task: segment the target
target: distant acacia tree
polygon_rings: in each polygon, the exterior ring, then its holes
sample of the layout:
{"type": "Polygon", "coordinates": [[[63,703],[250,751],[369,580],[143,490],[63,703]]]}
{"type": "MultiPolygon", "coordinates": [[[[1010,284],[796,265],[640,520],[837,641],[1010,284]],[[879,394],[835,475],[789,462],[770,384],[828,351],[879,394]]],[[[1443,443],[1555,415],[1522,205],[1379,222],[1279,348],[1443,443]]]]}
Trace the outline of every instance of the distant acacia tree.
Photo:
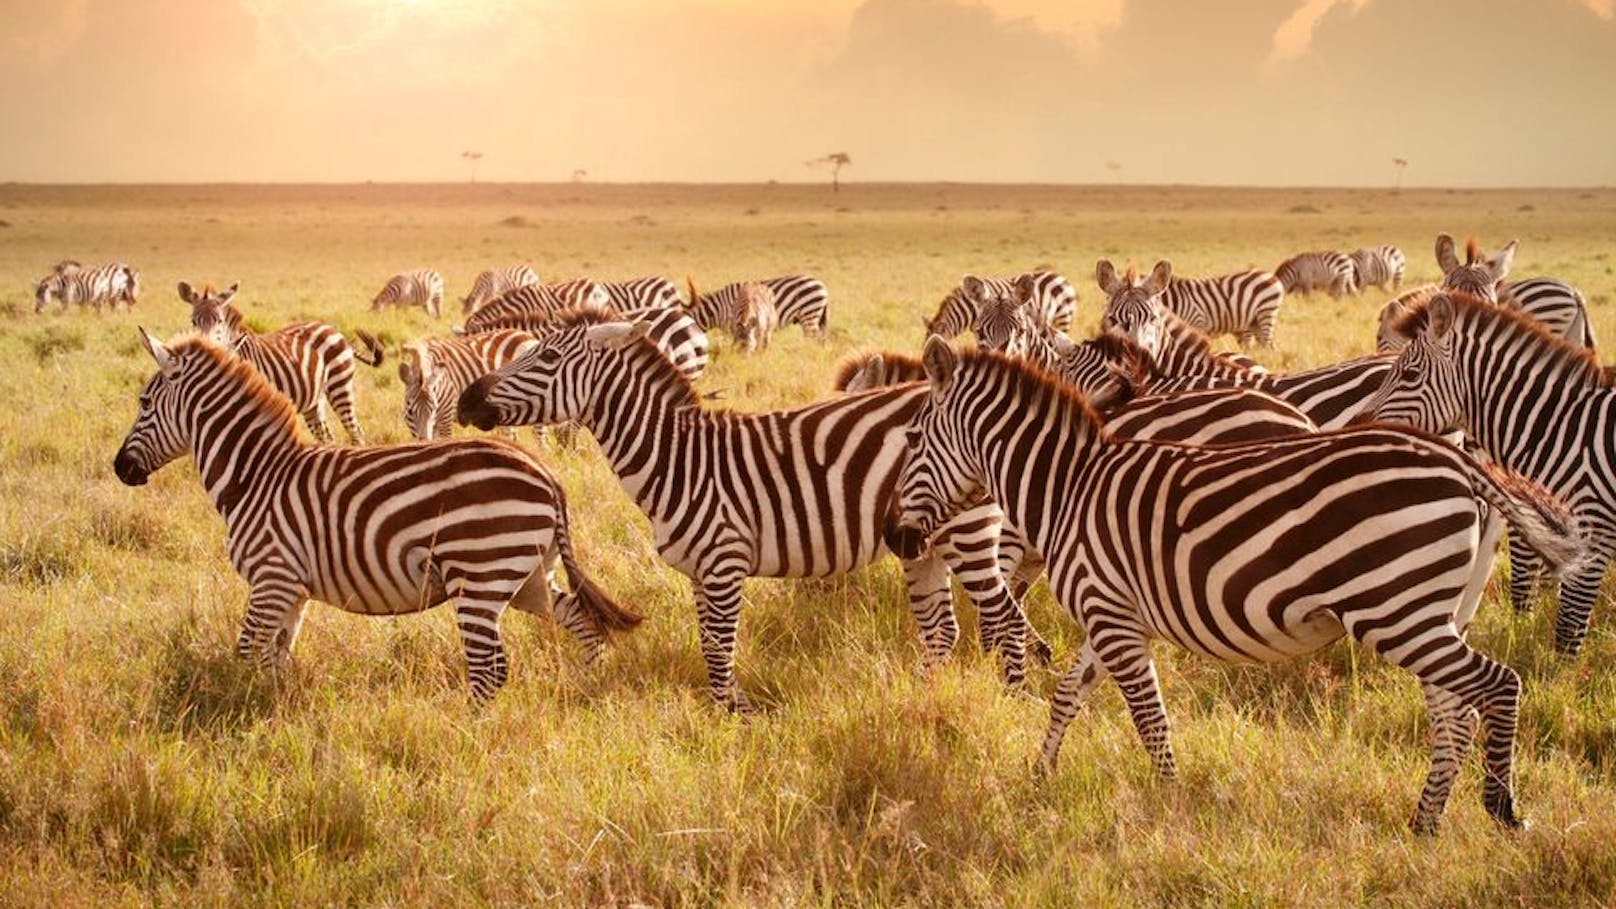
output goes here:
{"type": "Polygon", "coordinates": [[[1394,157],[1392,160],[1395,169],[1394,192],[1400,192],[1402,178],[1404,171],[1409,163],[1407,159],[1402,157],[1394,157]]]}
{"type": "Polygon", "coordinates": [[[806,166],[827,166],[831,169],[833,182],[833,191],[839,192],[839,174],[841,169],[852,164],[852,160],[849,154],[845,152],[835,152],[820,158],[816,158],[806,162],[806,166]]]}
{"type": "Polygon", "coordinates": [[[461,153],[460,157],[469,163],[470,171],[470,182],[475,184],[478,163],[483,157],[483,152],[467,150],[461,153]]]}
{"type": "Polygon", "coordinates": [[[588,174],[586,170],[580,168],[573,171],[571,175],[571,182],[576,183],[583,183],[587,178],[588,174]]]}

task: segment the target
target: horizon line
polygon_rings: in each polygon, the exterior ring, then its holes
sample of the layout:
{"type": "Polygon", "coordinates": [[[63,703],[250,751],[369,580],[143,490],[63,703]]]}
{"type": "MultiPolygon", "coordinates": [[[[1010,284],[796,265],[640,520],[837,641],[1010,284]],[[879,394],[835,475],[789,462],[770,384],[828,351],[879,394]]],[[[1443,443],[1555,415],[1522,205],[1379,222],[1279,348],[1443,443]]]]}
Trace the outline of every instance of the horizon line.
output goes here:
{"type": "MultiPolygon", "coordinates": [[[[825,181],[768,179],[751,181],[653,180],[521,180],[497,181],[427,180],[270,180],[128,181],[48,181],[0,180],[0,188],[134,188],[271,187],[590,187],[826,187],[825,181]]],[[[877,188],[939,186],[980,187],[1053,187],[1079,189],[1155,189],[1377,191],[1395,193],[1403,191],[1602,191],[1614,188],[1608,184],[1513,184],[1509,185],[1423,184],[1397,187],[1377,184],[1258,184],[1175,182],[1079,182],[1036,180],[937,180],[893,180],[841,181],[842,188],[865,187],[877,188]]]]}

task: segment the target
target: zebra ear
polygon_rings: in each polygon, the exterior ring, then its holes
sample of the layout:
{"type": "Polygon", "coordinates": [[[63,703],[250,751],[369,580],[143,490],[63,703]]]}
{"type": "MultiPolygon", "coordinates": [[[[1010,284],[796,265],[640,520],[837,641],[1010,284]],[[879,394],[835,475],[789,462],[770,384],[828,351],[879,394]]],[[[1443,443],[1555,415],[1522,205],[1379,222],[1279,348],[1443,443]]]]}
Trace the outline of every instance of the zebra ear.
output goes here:
{"type": "Polygon", "coordinates": [[[1427,336],[1431,341],[1441,342],[1451,329],[1455,319],[1455,311],[1452,299],[1446,294],[1439,294],[1431,300],[1427,307],[1428,324],[1426,330],[1427,336]]]}
{"type": "Polygon", "coordinates": [[[175,359],[166,346],[152,338],[143,327],[138,327],[139,332],[143,346],[154,359],[162,372],[166,374],[171,373],[176,363],[175,359]]]}
{"type": "Polygon", "coordinates": [[[955,377],[957,365],[957,356],[948,342],[938,335],[933,335],[928,338],[923,351],[923,362],[932,387],[933,400],[939,399],[946,394],[955,377]]]}
{"type": "Polygon", "coordinates": [[[230,301],[235,295],[239,289],[239,281],[233,283],[218,295],[218,300],[222,303],[230,301]]]}
{"type": "Polygon", "coordinates": [[[1495,281],[1501,281],[1509,274],[1518,245],[1518,239],[1513,239],[1487,260],[1487,267],[1495,281]]]}
{"type": "Polygon", "coordinates": [[[592,346],[610,350],[620,350],[647,336],[647,326],[640,322],[609,322],[590,327],[585,333],[585,339],[592,346]]]}
{"type": "Polygon", "coordinates": [[[884,359],[881,354],[877,353],[871,355],[849,378],[843,390],[847,393],[863,391],[876,387],[878,378],[884,371],[884,359]]]}
{"type": "Polygon", "coordinates": [[[967,298],[975,302],[984,301],[988,295],[985,284],[977,277],[973,275],[966,275],[961,278],[960,286],[967,298]]]}
{"type": "Polygon", "coordinates": [[[1163,259],[1156,264],[1144,286],[1145,290],[1152,296],[1161,294],[1167,287],[1171,278],[1172,267],[1170,261],[1163,259]]]}
{"type": "Polygon", "coordinates": [[[1114,295],[1118,288],[1118,284],[1115,266],[1107,259],[1100,259],[1096,266],[1096,279],[1099,286],[1108,296],[1114,295]]]}
{"type": "Polygon", "coordinates": [[[1452,237],[1445,233],[1438,233],[1435,244],[1435,254],[1437,262],[1445,275],[1457,270],[1460,266],[1455,251],[1455,243],[1452,237]]]}
{"type": "Polygon", "coordinates": [[[198,301],[198,297],[191,285],[188,282],[182,281],[177,284],[178,293],[181,299],[194,307],[198,301]]]}

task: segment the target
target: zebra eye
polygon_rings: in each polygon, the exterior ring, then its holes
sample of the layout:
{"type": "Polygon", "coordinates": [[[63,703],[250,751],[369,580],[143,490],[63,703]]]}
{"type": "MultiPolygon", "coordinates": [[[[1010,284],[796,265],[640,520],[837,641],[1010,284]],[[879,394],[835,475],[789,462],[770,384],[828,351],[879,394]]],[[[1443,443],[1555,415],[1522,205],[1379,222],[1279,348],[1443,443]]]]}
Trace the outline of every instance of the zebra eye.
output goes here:
{"type": "Polygon", "coordinates": [[[1401,369],[1400,376],[1401,381],[1408,383],[1415,383],[1419,381],[1420,377],[1420,370],[1416,367],[1412,366],[1408,366],[1401,369]]]}
{"type": "Polygon", "coordinates": [[[918,449],[921,443],[921,431],[919,427],[911,426],[905,430],[905,439],[907,447],[912,451],[918,449]]]}

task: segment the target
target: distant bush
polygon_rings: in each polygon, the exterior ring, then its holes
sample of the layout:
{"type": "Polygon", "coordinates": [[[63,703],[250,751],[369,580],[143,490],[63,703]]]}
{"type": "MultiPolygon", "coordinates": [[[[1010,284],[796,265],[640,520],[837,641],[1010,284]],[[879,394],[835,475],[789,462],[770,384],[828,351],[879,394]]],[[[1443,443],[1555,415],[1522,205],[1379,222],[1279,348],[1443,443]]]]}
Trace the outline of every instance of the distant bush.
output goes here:
{"type": "Polygon", "coordinates": [[[517,215],[513,215],[502,219],[499,223],[500,226],[515,228],[522,228],[532,226],[530,221],[525,216],[517,215]]]}
{"type": "Polygon", "coordinates": [[[66,329],[55,326],[49,326],[43,331],[30,337],[28,342],[37,361],[42,364],[59,354],[76,352],[86,348],[83,332],[76,329],[66,329]]]}
{"type": "Polygon", "coordinates": [[[1292,214],[1320,214],[1322,210],[1310,204],[1305,203],[1292,206],[1287,211],[1292,214]]]}

